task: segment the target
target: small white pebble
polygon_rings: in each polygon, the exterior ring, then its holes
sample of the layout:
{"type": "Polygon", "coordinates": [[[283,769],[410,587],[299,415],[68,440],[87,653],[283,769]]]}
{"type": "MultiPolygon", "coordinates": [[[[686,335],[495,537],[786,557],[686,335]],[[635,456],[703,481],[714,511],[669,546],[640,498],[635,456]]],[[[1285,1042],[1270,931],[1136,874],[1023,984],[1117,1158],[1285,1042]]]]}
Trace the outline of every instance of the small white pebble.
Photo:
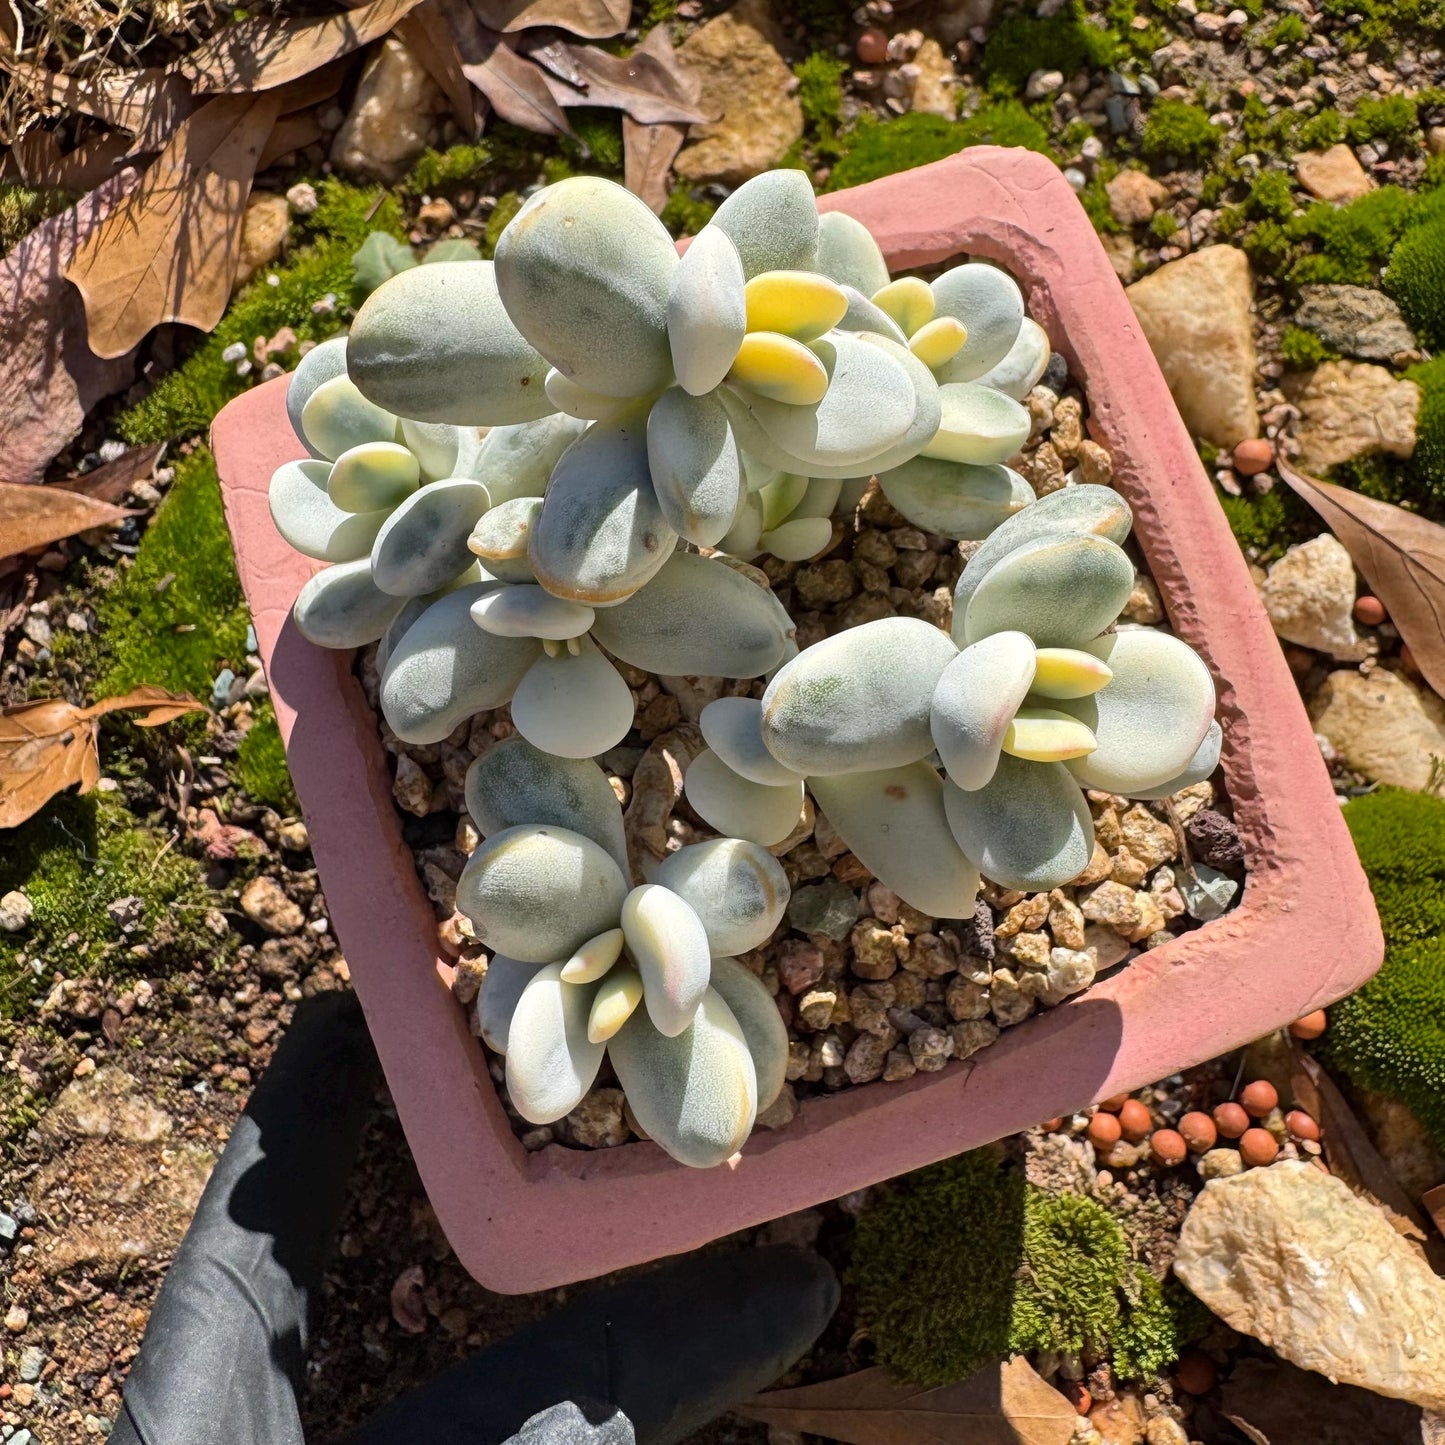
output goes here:
{"type": "Polygon", "coordinates": [[[229,363],[239,362],[247,357],[248,349],[244,343],[238,341],[227,346],[221,354],[222,360],[229,363]]]}
{"type": "Polygon", "coordinates": [[[102,443],[98,450],[99,457],[104,464],[117,460],[127,452],[126,444],[119,440],[109,440],[102,443]]]}

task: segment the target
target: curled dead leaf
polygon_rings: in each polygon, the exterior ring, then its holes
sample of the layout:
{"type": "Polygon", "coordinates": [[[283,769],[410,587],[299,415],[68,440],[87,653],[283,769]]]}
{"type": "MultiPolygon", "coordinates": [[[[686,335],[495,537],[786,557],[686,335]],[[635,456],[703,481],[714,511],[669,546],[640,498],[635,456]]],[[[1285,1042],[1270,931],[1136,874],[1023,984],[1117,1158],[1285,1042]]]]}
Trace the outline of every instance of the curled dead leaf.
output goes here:
{"type": "Polygon", "coordinates": [[[454,117],[465,134],[474,138],[478,132],[477,98],[462,69],[462,60],[455,37],[447,21],[440,0],[423,0],[422,4],[396,26],[396,35],[436,82],[448,99],[454,117]]]}
{"type": "Polygon", "coordinates": [[[577,46],[563,41],[535,42],[529,39],[521,43],[522,52],[565,84],[556,94],[562,106],[594,106],[619,109],[643,124],[671,123],[686,124],[703,122],[711,118],[697,107],[676,66],[641,45],[625,58],[595,47],[577,46]]]}
{"type": "MultiPolygon", "coordinates": [[[[656,213],[660,213],[668,199],[672,165],[686,137],[687,126],[680,123],[643,124],[624,112],[622,123],[625,185],[656,213]]],[[[633,55],[650,55],[677,80],[682,98],[695,103],[701,90],[696,73],[679,65],[667,26],[658,24],[650,30],[633,55]]]]}
{"type": "Polygon", "coordinates": [[[87,472],[54,484],[57,488],[108,503],[118,503],[136,482],[151,476],[166,444],[154,443],[128,449],[122,455],[87,472]]]}
{"type": "Polygon", "coordinates": [[[464,76],[485,98],[501,119],[541,134],[571,134],[570,125],[554,91],[560,88],[550,83],[546,73],[513,50],[501,33],[482,24],[465,0],[442,0],[444,14],[453,35],[464,76]]]}
{"type": "Polygon", "coordinates": [[[125,520],[130,513],[104,500],[61,487],[0,483],[0,557],[14,556],[93,528],[116,525],[125,520]]]}
{"type": "Polygon", "coordinates": [[[473,6],[483,23],[494,30],[509,33],[535,27],[557,27],[585,39],[599,39],[617,35],[626,28],[631,9],[630,0],[473,0],[473,6]]]}

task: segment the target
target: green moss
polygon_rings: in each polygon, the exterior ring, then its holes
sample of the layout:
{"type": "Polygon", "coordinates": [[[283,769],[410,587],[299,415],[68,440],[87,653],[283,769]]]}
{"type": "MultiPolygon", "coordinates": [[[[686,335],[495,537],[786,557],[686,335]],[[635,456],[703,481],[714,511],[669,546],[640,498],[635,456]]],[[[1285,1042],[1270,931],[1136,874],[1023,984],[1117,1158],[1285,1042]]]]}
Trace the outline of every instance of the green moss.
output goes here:
{"type": "Polygon", "coordinates": [[[1314,333],[1294,325],[1288,325],[1281,337],[1280,346],[1281,356],[1286,365],[1295,370],[1309,370],[1328,361],[1338,359],[1339,354],[1326,345],[1323,340],[1314,333]]]}
{"type": "Polygon", "coordinates": [[[523,199],[519,192],[511,191],[500,196],[493,208],[485,224],[482,245],[483,256],[489,259],[493,257],[498,242],[505,227],[522,207],[523,199]]]}
{"type": "Polygon", "coordinates": [[[1102,158],[1096,165],[1093,174],[1078,194],[1079,201],[1097,232],[1104,234],[1119,234],[1126,229],[1113,214],[1107,188],[1110,181],[1119,173],[1118,163],[1102,158]]]}
{"type": "Polygon", "coordinates": [[[1417,104],[1414,99],[1400,94],[1377,96],[1362,96],[1347,124],[1346,130],[1351,142],[1379,141],[1390,146],[1398,146],[1409,139],[1418,139],[1419,126],[1417,104]]]}
{"type": "Polygon", "coordinates": [[[486,180],[495,163],[491,147],[484,142],[458,144],[443,152],[428,148],[417,161],[407,181],[407,188],[418,194],[429,194],[460,187],[478,185],[486,180]]]}
{"type": "Polygon", "coordinates": [[[1438,1144],[1445,1148],[1445,799],[1389,789],[1350,801],[1343,811],[1376,899],[1386,943],[1386,959],[1380,972],[1358,992],[1331,1009],[1330,1027],[1321,1044],[1327,1059],[1360,1086],[1382,1091],[1405,1102],[1428,1128],[1438,1144]]]}
{"type": "Polygon", "coordinates": [[[241,742],[237,757],[237,777],[245,791],[256,801],[269,805],[284,814],[296,814],[299,806],[289,772],[273,706],[268,701],[256,707],[252,725],[241,742]]]}
{"type": "Polygon", "coordinates": [[[792,27],[801,31],[801,41],[808,51],[832,50],[846,40],[849,18],[849,7],[836,0],[791,0],[786,13],[792,27]]]}
{"type": "Polygon", "coordinates": [[[1173,214],[1165,210],[1159,210],[1153,215],[1150,221],[1148,229],[1153,237],[1162,242],[1166,242],[1179,230],[1179,222],[1173,214]]]}
{"type": "Polygon", "coordinates": [[[1321,201],[1291,219],[1286,228],[1290,240],[1314,247],[1313,253],[1302,256],[1291,268],[1290,278],[1294,283],[1317,282],[1372,285],[1410,220],[1416,198],[1397,186],[1383,186],[1340,208],[1321,201]]]}
{"type": "Polygon", "coordinates": [[[1242,548],[1253,553],[1261,561],[1273,560],[1291,546],[1317,535],[1321,529],[1317,515],[1287,487],[1277,486],[1261,496],[1250,491],[1239,498],[1221,494],[1219,499],[1232,531],[1242,548]]]}
{"type": "Polygon", "coordinates": [[[1402,465],[1410,479],[1410,495],[1422,511],[1438,520],[1445,514],[1445,356],[1437,356],[1429,361],[1409,368],[1404,375],[1421,387],[1421,405],[1417,420],[1417,439],[1414,454],[1402,465]]]}
{"type": "Polygon", "coordinates": [[[576,153],[579,162],[587,172],[620,177],[624,163],[621,112],[595,107],[581,107],[570,110],[568,117],[581,147],[576,153]]]}
{"type": "Polygon", "coordinates": [[[1141,148],[1144,154],[1152,159],[1177,158],[1197,164],[1204,164],[1216,153],[1221,142],[1221,130],[1210,123],[1209,115],[1201,106],[1180,100],[1160,99],[1155,102],[1149,111],[1141,139],[1141,148]]]}
{"type": "Polygon", "coordinates": [[[1277,19],[1265,35],[1265,45],[1271,49],[1283,45],[1303,45],[1310,38],[1310,30],[1302,18],[1294,12],[1289,12],[1277,19]]]}
{"type": "Polygon", "coordinates": [[[640,31],[643,36],[656,26],[662,24],[672,24],[676,20],[679,0],[648,0],[647,10],[640,27],[640,31]]]}
{"type": "Polygon", "coordinates": [[[1168,41],[1168,33],[1155,16],[1153,6],[1146,0],[1141,4],[1136,0],[1106,0],[1105,17],[1108,28],[1121,53],[1131,53],[1142,61],[1147,59],[1168,41]],[[1141,16],[1148,22],[1138,27],[1134,22],[1141,16]]]}
{"type": "Polygon", "coordinates": [[[825,159],[837,157],[838,153],[838,132],[843,116],[843,99],[841,78],[848,68],[847,63],[828,53],[814,52],[793,68],[799,82],[797,96],[803,115],[806,134],[816,152],[825,159]]]}
{"type": "Polygon", "coordinates": [[[1058,70],[1067,78],[1081,70],[1108,68],[1120,57],[1120,41],[1090,19],[1081,0],[1071,0],[1056,13],[1043,19],[1024,11],[1013,11],[996,25],[985,45],[982,60],[982,75],[989,88],[1001,94],[1021,92],[1030,74],[1037,70],[1058,70]]]}
{"type": "Polygon", "coordinates": [[[1402,312],[1425,345],[1436,350],[1445,348],[1445,190],[1431,194],[1417,207],[1412,224],[1393,249],[1384,279],[1385,288],[1400,306],[1402,312]]]}
{"type": "MultiPolygon", "coordinates": [[[[1298,132],[1298,139],[1301,149],[1323,151],[1340,142],[1344,135],[1344,123],[1337,109],[1329,108],[1321,111],[1303,121],[1298,132]]],[[[1299,19],[1292,15],[1288,18],[1299,19]]]]}
{"type": "Polygon", "coordinates": [[[23,237],[46,219],[64,210],[73,202],[66,192],[53,188],[35,188],[19,184],[0,184],[0,256],[7,254],[23,237]]]}
{"type": "Polygon", "coordinates": [[[673,236],[695,235],[711,218],[716,209],[716,203],[704,198],[698,198],[686,184],[680,183],[673,188],[659,217],[673,236]]]}

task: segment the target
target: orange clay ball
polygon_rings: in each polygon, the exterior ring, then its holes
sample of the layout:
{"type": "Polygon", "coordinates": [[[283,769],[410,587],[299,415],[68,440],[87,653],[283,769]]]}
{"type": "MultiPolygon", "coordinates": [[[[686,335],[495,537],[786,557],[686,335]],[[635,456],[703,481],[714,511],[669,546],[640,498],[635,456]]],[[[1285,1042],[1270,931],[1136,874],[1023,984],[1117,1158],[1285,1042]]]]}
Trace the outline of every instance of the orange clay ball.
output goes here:
{"type": "Polygon", "coordinates": [[[1247,1167],[1262,1167],[1273,1163],[1279,1152],[1279,1145],[1272,1134],[1261,1128],[1250,1128],[1239,1138],[1239,1154],[1247,1167]]]}
{"type": "Polygon", "coordinates": [[[1285,1117],[1285,1124],[1291,1135],[1302,1140],[1319,1141],[1320,1131],[1317,1122],[1307,1113],[1301,1110],[1292,1110],[1285,1117]]]}
{"type": "Polygon", "coordinates": [[[1216,1377],[1216,1370],[1211,1358],[1196,1350],[1183,1352],[1176,1364],[1174,1372],[1175,1383],[1185,1392],[1197,1396],[1206,1394],[1213,1388],[1216,1377]]]}
{"type": "Polygon", "coordinates": [[[1266,1117],[1279,1103],[1278,1093],[1274,1086],[1265,1080],[1256,1080],[1245,1087],[1239,1095],[1239,1102],[1250,1116],[1257,1119],[1266,1117]]]}
{"type": "Polygon", "coordinates": [[[1187,1156],[1188,1148],[1184,1137],[1173,1129],[1158,1129],[1150,1137],[1150,1146],[1151,1152],[1156,1161],[1165,1166],[1172,1167],[1182,1163],[1187,1156]]]}
{"type": "Polygon", "coordinates": [[[1237,1139],[1250,1127],[1249,1116],[1241,1105],[1232,1102],[1219,1105],[1213,1110],[1212,1117],[1219,1134],[1228,1139],[1237,1139]]]}
{"type": "Polygon", "coordinates": [[[1130,1098],[1124,1103],[1118,1113],[1118,1118],[1123,1136],[1131,1142],[1139,1142],[1148,1136],[1153,1126],[1152,1119],[1148,1108],[1140,1100],[1130,1098]]]}
{"type": "Polygon", "coordinates": [[[1059,1131],[1062,1127],[1064,1122],[1062,1118],[1057,1116],[1043,1122],[1039,1127],[1046,1133],[1054,1133],[1059,1131]]]}
{"type": "Polygon", "coordinates": [[[1097,1107],[1101,1110],[1111,1113],[1117,1114],[1129,1100],[1131,1096],[1126,1093],[1121,1093],[1100,1102],[1097,1107]]]}
{"type": "Polygon", "coordinates": [[[1093,1405],[1092,1395],[1086,1386],[1080,1381],[1064,1381],[1061,1386],[1061,1391],[1065,1398],[1075,1409],[1080,1416],[1086,1416],[1089,1412],[1093,1405]]]}
{"type": "Polygon", "coordinates": [[[855,46],[855,51],[860,61],[867,65],[881,64],[887,59],[888,35],[878,28],[870,28],[860,35],[855,46]]]}
{"type": "Polygon", "coordinates": [[[1366,594],[1356,599],[1353,609],[1355,620],[1365,626],[1378,626],[1385,622],[1387,615],[1384,605],[1377,597],[1366,594]]]}
{"type": "Polygon", "coordinates": [[[1319,1037],[1325,1032],[1327,1025],[1327,1016],[1325,1010],[1321,1009],[1306,1015],[1289,1025],[1289,1032],[1293,1037],[1304,1040],[1312,1040],[1319,1037]]]}
{"type": "Polygon", "coordinates": [[[1099,1112],[1092,1117],[1088,1125],[1087,1134],[1091,1143],[1098,1149],[1107,1149],[1120,1140],[1122,1132],[1118,1119],[1114,1114],[1099,1112]]]}
{"type": "Polygon", "coordinates": [[[1214,1147],[1218,1137],[1218,1132],[1214,1120],[1207,1114],[1200,1111],[1190,1111],[1182,1116],[1179,1122],[1178,1131],[1190,1149],[1197,1153],[1203,1153],[1214,1147]]]}

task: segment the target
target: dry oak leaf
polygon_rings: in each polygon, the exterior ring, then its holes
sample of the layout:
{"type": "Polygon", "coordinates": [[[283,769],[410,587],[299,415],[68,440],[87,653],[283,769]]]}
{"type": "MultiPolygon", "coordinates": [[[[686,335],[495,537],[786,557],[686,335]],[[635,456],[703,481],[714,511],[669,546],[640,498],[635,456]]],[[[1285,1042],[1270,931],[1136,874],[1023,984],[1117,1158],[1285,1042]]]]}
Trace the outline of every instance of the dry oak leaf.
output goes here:
{"type": "Polygon", "coordinates": [[[1043,1380],[1022,1356],[986,1366],[961,1383],[927,1390],[901,1384],[881,1367],[817,1384],[757,1395],[735,1408],[735,1413],[789,1431],[821,1435],[852,1445],[1068,1445],[1079,1417],[1067,1400],[1043,1380]]]}
{"type": "Polygon", "coordinates": [[[0,558],[18,555],[90,529],[115,525],[125,520],[130,513],[110,503],[62,487],[0,483],[0,558]]]}
{"type": "MultiPolygon", "coordinates": [[[[665,123],[643,124],[624,112],[622,120],[625,185],[656,213],[662,212],[668,198],[672,164],[685,139],[687,127],[682,124],[665,123]]],[[[653,27],[634,52],[634,56],[644,54],[651,56],[678,80],[682,97],[689,102],[696,102],[701,84],[694,72],[678,65],[675,51],[666,24],[653,27]]]]}
{"type": "Polygon", "coordinates": [[[509,33],[533,27],[558,27],[585,39],[607,38],[621,33],[626,28],[631,9],[630,0],[473,0],[473,7],[484,24],[495,30],[509,33]]]}
{"type": "Polygon", "coordinates": [[[134,719],[139,727],[159,726],[192,711],[205,710],[204,705],[188,693],[173,694],[149,684],[82,708],[58,698],[23,704],[0,712],[0,828],[14,828],[38,811],[53,796],[75,783],[82,794],[94,786],[100,775],[97,742],[99,718],[117,710],[141,710],[147,715],[134,719]]]}
{"type": "Polygon", "coordinates": [[[375,0],[346,12],[317,18],[259,17],[226,26],[175,64],[178,72],[187,78],[198,94],[258,93],[291,82],[387,34],[397,23],[419,5],[422,0],[375,0]]]}
{"type": "Polygon", "coordinates": [[[129,449],[113,460],[102,464],[85,473],[76,475],[56,483],[44,491],[59,489],[108,503],[118,503],[137,482],[151,477],[167,443],[152,443],[129,449]]]}
{"type": "Polygon", "coordinates": [[[529,42],[524,46],[525,54],[565,83],[563,88],[552,88],[563,106],[595,106],[619,109],[641,123],[701,123],[715,118],[696,108],[695,92],[687,86],[677,69],[643,47],[622,58],[596,47],[575,46],[563,41],[529,42]]]}
{"type": "Polygon", "coordinates": [[[479,131],[476,95],[464,74],[456,40],[439,0],[423,0],[422,4],[396,26],[396,36],[437,83],[448,100],[457,123],[468,137],[475,138],[479,131]]]}
{"type": "Polygon", "coordinates": [[[1445,696],[1445,528],[1396,506],[1305,475],[1280,460],[1277,469],[1292,489],[1320,515],[1343,545],[1390,615],[1430,687],[1445,696]]]}
{"type": "Polygon", "coordinates": [[[571,127],[554,92],[555,87],[542,70],[515,52],[504,40],[502,34],[483,25],[465,0],[442,0],[444,14],[455,38],[463,75],[482,94],[501,119],[540,134],[571,134],[571,127]]]}
{"type": "Polygon", "coordinates": [[[37,107],[57,106],[70,113],[91,116],[133,137],[127,153],[133,156],[160,150],[182,119],[196,107],[188,84],[181,76],[156,68],[117,72],[98,77],[83,77],[56,73],[32,61],[14,60],[5,67],[15,80],[29,92],[37,107]]]}
{"type": "Polygon", "coordinates": [[[134,347],[155,325],[174,320],[209,331],[220,318],[229,299],[239,260],[244,213],[256,165],[274,125],[280,103],[278,95],[216,97],[186,119],[128,197],[79,245],[64,273],[84,297],[90,349],[99,357],[118,357],[134,347]]]}

